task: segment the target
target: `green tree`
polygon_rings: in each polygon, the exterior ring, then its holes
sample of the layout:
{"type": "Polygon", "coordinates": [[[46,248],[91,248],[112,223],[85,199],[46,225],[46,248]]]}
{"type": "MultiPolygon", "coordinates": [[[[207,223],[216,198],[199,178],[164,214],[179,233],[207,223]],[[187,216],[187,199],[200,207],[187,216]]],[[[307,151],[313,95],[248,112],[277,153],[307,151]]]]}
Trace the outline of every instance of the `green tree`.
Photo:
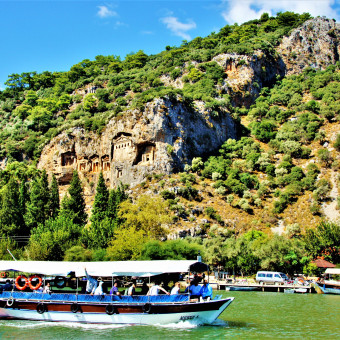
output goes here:
{"type": "Polygon", "coordinates": [[[58,183],[54,174],[52,174],[52,180],[50,190],[50,207],[49,205],[50,211],[50,215],[52,218],[56,218],[58,216],[60,208],[60,204],[59,191],[58,183]]]}
{"type": "Polygon", "coordinates": [[[148,56],[141,50],[136,53],[134,53],[127,55],[124,61],[124,63],[123,65],[125,69],[142,68],[145,65],[148,58],[148,56]]]}
{"type": "Polygon", "coordinates": [[[36,176],[31,183],[30,194],[30,199],[27,205],[27,209],[25,218],[27,225],[31,228],[35,228],[38,224],[42,224],[50,217],[49,208],[49,201],[50,195],[46,171],[44,170],[41,175],[41,177],[36,176]]]}
{"type": "Polygon", "coordinates": [[[27,91],[27,92],[25,96],[25,99],[23,103],[24,104],[28,105],[32,107],[36,106],[37,104],[38,97],[35,91],[31,90],[27,91]]]}
{"type": "Polygon", "coordinates": [[[170,222],[170,218],[168,210],[168,203],[159,197],[152,198],[145,195],[140,197],[135,203],[126,200],[120,204],[119,217],[124,220],[123,227],[128,228],[134,227],[138,230],[142,230],[148,237],[157,239],[165,235],[165,229],[164,225],[170,222]]]}
{"type": "Polygon", "coordinates": [[[3,234],[8,235],[19,235],[21,236],[29,234],[26,228],[19,204],[19,187],[18,183],[15,179],[11,177],[9,181],[2,190],[1,199],[0,220],[1,230],[3,234]]]}
{"type": "Polygon", "coordinates": [[[91,250],[87,249],[86,250],[83,246],[78,245],[74,246],[73,246],[65,251],[64,261],[81,262],[91,261],[92,259],[92,254],[91,250]]]}
{"type": "Polygon", "coordinates": [[[137,230],[136,227],[130,226],[130,227],[119,229],[114,232],[114,237],[107,249],[107,256],[109,260],[115,261],[119,261],[136,260],[140,258],[142,250],[144,244],[148,239],[144,231],[145,230],[137,230]]]}
{"type": "Polygon", "coordinates": [[[96,97],[93,93],[89,93],[91,94],[86,95],[84,99],[83,106],[84,110],[90,112],[96,111],[95,110],[97,106],[98,102],[98,101],[96,97]]]}
{"type": "Polygon", "coordinates": [[[46,132],[51,125],[52,115],[46,108],[38,106],[37,106],[32,109],[29,117],[28,118],[32,123],[32,129],[37,131],[46,132]]]}
{"type": "Polygon", "coordinates": [[[314,229],[307,229],[303,239],[305,243],[308,254],[312,256],[314,259],[318,257],[323,257],[332,262],[333,263],[340,263],[340,246],[339,242],[340,238],[340,224],[336,223],[326,222],[322,222],[314,229]]]}
{"type": "Polygon", "coordinates": [[[103,174],[101,171],[98,181],[93,205],[92,210],[91,222],[96,223],[101,221],[107,216],[108,208],[109,192],[106,186],[103,174]]]}
{"type": "Polygon", "coordinates": [[[163,242],[156,240],[152,240],[144,244],[142,250],[141,255],[141,259],[146,260],[165,260],[170,259],[177,260],[175,259],[181,260],[192,259],[196,258],[198,254],[202,251],[202,246],[195,243],[190,243],[185,240],[177,239],[179,240],[170,240],[163,242]]]}
{"type": "Polygon", "coordinates": [[[20,183],[19,188],[19,198],[18,205],[19,203],[20,214],[23,216],[25,216],[26,212],[26,206],[29,202],[29,193],[28,193],[26,180],[23,178],[20,183]]]}
{"type": "Polygon", "coordinates": [[[87,215],[85,209],[86,206],[81,183],[77,170],[74,170],[68,193],[64,198],[61,204],[62,208],[60,214],[63,216],[67,216],[71,219],[74,224],[85,225],[87,220],[87,215]]]}
{"type": "Polygon", "coordinates": [[[73,223],[72,219],[66,216],[60,216],[55,219],[49,219],[44,224],[40,224],[32,230],[30,240],[26,248],[29,259],[34,260],[53,261],[59,261],[63,260],[65,252],[72,247],[79,244],[79,241],[81,233],[80,226],[73,223]]]}

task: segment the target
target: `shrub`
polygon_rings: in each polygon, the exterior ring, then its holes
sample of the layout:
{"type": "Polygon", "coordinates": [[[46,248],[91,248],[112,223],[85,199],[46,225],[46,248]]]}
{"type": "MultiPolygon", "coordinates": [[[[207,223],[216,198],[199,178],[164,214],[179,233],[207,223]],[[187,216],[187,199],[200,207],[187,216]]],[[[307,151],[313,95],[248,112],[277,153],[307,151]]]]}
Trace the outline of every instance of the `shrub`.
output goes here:
{"type": "Polygon", "coordinates": [[[337,134],[336,140],[335,140],[334,144],[334,148],[338,151],[340,151],[340,134],[337,134]]]}

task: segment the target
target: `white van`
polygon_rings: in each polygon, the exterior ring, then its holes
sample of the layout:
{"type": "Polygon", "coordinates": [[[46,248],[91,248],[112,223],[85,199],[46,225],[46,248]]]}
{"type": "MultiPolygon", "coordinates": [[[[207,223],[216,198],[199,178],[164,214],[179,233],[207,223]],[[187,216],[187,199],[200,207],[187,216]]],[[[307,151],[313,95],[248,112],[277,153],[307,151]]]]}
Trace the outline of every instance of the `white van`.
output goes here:
{"type": "Polygon", "coordinates": [[[258,271],[256,275],[256,281],[260,284],[269,283],[278,285],[279,284],[284,284],[285,281],[289,279],[287,275],[283,273],[279,272],[269,271],[258,271]]]}

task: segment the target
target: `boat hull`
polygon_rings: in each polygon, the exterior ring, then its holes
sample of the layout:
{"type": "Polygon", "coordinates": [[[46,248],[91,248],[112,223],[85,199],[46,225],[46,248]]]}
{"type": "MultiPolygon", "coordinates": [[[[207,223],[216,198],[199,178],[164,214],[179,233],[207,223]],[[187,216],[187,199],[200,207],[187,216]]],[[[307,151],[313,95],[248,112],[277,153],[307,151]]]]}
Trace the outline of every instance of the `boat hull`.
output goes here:
{"type": "Polygon", "coordinates": [[[340,289],[338,288],[327,288],[322,285],[320,285],[316,283],[314,283],[315,290],[316,290],[318,294],[327,294],[340,295],[340,289]]]}
{"type": "Polygon", "coordinates": [[[16,300],[12,306],[7,306],[7,301],[2,301],[1,315],[6,318],[41,321],[62,322],[96,323],[105,324],[139,324],[150,325],[176,323],[182,321],[188,321],[199,324],[209,324],[215,321],[218,317],[229,305],[233,301],[233,297],[221,300],[215,300],[204,302],[163,303],[141,304],[115,304],[108,315],[107,308],[108,304],[77,304],[77,312],[71,312],[75,304],[46,302],[43,305],[44,312],[41,313],[42,303],[16,300]],[[114,313],[110,315],[113,309],[114,313]]]}

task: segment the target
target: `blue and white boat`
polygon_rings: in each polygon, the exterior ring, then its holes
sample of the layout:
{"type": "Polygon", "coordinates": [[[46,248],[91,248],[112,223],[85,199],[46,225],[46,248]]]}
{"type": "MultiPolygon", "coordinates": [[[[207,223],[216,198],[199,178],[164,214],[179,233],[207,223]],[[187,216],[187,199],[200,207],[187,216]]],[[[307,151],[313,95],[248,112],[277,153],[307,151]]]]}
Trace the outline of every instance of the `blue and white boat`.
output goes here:
{"type": "Polygon", "coordinates": [[[88,295],[79,293],[78,286],[85,274],[85,269],[91,277],[113,278],[122,277],[131,277],[148,278],[152,282],[152,277],[164,274],[175,275],[179,273],[202,272],[208,270],[208,266],[202,262],[192,261],[140,261],[118,262],[55,262],[33,261],[0,261],[0,271],[11,272],[18,286],[10,291],[4,291],[0,293],[0,316],[4,318],[45,321],[54,321],[109,324],[144,324],[148,325],[176,323],[182,321],[189,321],[198,324],[209,324],[215,321],[234,299],[233,297],[223,299],[216,297],[208,301],[191,300],[188,294],[168,295],[135,295],[131,296],[101,295],[88,295]],[[73,291],[65,292],[61,290],[50,293],[39,293],[36,288],[40,286],[42,282],[48,280],[52,281],[53,277],[57,277],[54,282],[55,287],[62,287],[63,279],[73,287],[73,291]],[[22,283],[24,275],[15,276],[22,273],[33,275],[22,283]],[[30,285],[29,292],[26,288],[28,279],[30,285]]]}

